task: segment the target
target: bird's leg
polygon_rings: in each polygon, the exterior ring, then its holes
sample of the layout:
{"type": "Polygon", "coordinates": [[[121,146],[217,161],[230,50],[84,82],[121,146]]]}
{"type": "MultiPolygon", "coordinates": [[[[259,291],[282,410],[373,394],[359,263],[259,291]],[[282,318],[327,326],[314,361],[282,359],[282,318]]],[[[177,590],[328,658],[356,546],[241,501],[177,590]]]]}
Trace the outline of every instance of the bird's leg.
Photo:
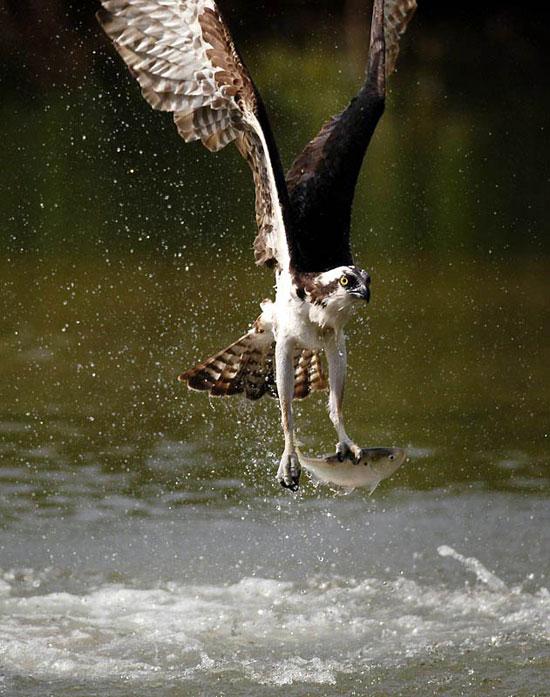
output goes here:
{"type": "Polygon", "coordinates": [[[276,380],[281,412],[282,424],[285,441],[285,446],[277,475],[278,482],[284,487],[294,491],[298,490],[301,469],[294,441],[294,429],[292,407],[295,377],[293,357],[294,353],[294,343],[290,340],[282,337],[277,340],[275,353],[276,373],[276,380]]]}
{"type": "Polygon", "coordinates": [[[338,438],[336,449],[339,458],[342,462],[347,455],[355,462],[359,462],[361,455],[361,448],[350,439],[344,427],[342,405],[343,407],[344,388],[347,364],[347,358],[344,332],[335,333],[327,342],[325,349],[328,363],[330,392],[329,397],[329,412],[330,418],[336,430],[338,438]]]}

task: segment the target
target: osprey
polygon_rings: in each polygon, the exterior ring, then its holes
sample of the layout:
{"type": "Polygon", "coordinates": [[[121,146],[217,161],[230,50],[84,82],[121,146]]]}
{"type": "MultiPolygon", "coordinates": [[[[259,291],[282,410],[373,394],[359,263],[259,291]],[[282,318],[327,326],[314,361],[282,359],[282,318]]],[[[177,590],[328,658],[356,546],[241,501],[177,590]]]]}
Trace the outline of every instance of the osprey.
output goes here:
{"type": "Polygon", "coordinates": [[[292,402],[328,386],[319,352],[324,351],[328,362],[329,414],[338,436],[337,453],[342,462],[346,456],[358,463],[362,452],[345,431],[342,408],[346,367],[345,325],[355,308],[370,299],[370,275],[354,263],[350,245],[351,210],[357,181],[364,155],[384,108],[387,78],[394,70],[401,37],[416,9],[416,0],[374,0],[368,63],[362,88],[346,109],[327,122],[296,160],[285,177],[264,104],[214,0],[101,0],[103,8],[98,13],[98,20],[139,83],[144,97],[154,109],[172,112],[179,133],[186,142],[200,140],[210,151],[218,151],[233,141],[252,169],[256,195],[257,234],[254,244],[256,264],[275,269],[276,299],[261,303],[262,313],[248,332],[230,346],[179,377],[192,389],[207,391],[216,396],[243,394],[254,401],[266,394],[279,398],[285,443],[277,477],[283,488],[298,489],[301,467],[295,443],[292,402]]]}

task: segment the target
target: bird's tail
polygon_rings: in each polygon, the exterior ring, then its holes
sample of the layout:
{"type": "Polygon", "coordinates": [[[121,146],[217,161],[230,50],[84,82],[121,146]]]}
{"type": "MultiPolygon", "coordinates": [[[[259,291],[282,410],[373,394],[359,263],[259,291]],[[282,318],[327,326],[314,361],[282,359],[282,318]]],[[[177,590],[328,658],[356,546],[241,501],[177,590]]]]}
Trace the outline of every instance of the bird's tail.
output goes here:
{"type": "MultiPolygon", "coordinates": [[[[186,383],[192,390],[207,391],[214,396],[227,396],[243,394],[250,400],[257,400],[266,394],[272,397],[278,397],[275,378],[275,346],[272,333],[263,329],[259,319],[249,332],[220,352],[180,375],[179,380],[186,383]]],[[[313,391],[326,389],[327,382],[319,352],[305,349],[297,349],[294,356],[295,380],[294,399],[303,399],[313,391]]]]}

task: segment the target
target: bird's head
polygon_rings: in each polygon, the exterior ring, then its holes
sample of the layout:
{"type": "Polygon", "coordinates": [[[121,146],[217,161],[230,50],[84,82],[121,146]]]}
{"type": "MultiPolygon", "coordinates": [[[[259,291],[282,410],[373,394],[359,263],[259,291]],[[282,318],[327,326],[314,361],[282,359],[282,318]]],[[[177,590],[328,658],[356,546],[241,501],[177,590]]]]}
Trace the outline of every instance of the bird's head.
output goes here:
{"type": "Polygon", "coordinates": [[[370,275],[366,271],[354,266],[340,266],[318,275],[315,281],[315,289],[311,294],[311,300],[326,306],[330,305],[344,308],[351,305],[357,300],[370,301],[370,275]]]}

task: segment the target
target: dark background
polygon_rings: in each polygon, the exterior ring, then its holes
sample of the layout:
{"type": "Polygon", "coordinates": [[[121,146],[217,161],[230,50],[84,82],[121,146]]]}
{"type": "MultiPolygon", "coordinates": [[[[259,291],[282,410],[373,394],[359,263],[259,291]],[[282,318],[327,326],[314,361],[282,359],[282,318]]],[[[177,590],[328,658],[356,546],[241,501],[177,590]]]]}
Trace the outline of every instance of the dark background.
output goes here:
{"type": "MultiPolygon", "coordinates": [[[[94,52],[105,43],[98,31],[94,16],[99,3],[95,0],[1,0],[0,5],[0,52],[4,81],[10,77],[15,82],[22,80],[36,87],[61,86],[61,82],[78,80],[94,61],[94,52]]],[[[526,70],[539,64],[541,69],[549,66],[550,7],[539,4],[536,10],[511,0],[479,2],[468,0],[458,3],[435,0],[419,0],[420,7],[415,23],[422,39],[415,52],[425,54],[450,49],[448,37],[451,28],[459,40],[461,33],[473,34],[484,41],[476,50],[492,53],[494,62],[502,64],[503,71],[509,60],[521,61],[526,70]]],[[[279,34],[298,42],[306,40],[319,24],[325,27],[332,22],[340,29],[342,21],[348,40],[352,40],[358,18],[370,13],[370,4],[362,0],[275,0],[260,2],[220,0],[219,4],[239,41],[255,41],[263,35],[279,34]]],[[[462,65],[471,65],[473,56],[464,55],[454,57],[462,65]]]]}

